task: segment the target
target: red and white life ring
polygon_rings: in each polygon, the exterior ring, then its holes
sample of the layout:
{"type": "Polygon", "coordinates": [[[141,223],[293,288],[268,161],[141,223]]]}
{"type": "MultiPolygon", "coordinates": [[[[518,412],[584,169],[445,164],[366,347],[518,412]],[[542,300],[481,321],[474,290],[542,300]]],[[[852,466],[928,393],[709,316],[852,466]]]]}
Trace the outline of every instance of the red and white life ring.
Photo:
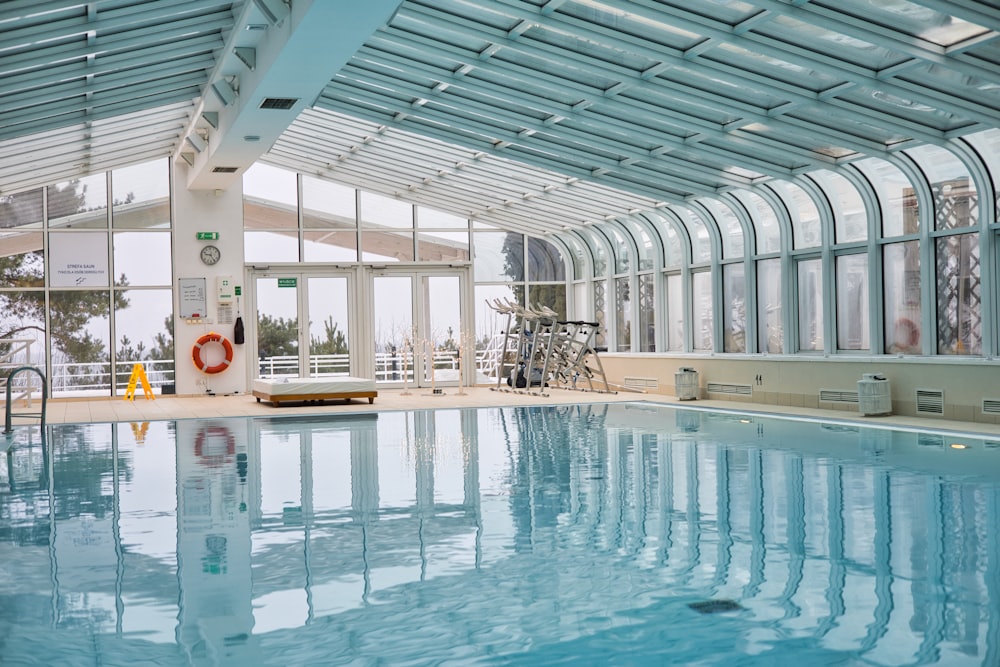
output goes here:
{"type": "Polygon", "coordinates": [[[214,332],[210,332],[200,337],[196,342],[192,350],[192,356],[194,364],[203,372],[207,374],[214,374],[219,373],[227,369],[233,360],[233,347],[229,340],[220,334],[214,332]],[[225,355],[224,359],[220,362],[214,365],[210,366],[203,360],[201,355],[203,347],[209,343],[219,343],[223,348],[225,355]]]}

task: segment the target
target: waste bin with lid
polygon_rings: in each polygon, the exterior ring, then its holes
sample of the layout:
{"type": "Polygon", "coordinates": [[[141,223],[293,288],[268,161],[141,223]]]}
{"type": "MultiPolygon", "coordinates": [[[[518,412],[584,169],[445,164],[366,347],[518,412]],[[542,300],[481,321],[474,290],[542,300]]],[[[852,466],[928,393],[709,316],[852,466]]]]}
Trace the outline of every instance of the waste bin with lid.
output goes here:
{"type": "Polygon", "coordinates": [[[692,368],[682,367],[675,374],[675,393],[678,400],[694,400],[698,398],[699,394],[699,385],[698,372],[692,368]]]}
{"type": "Polygon", "coordinates": [[[867,373],[857,382],[858,392],[858,403],[859,413],[863,415],[885,415],[891,413],[892,407],[890,383],[885,376],[874,373],[867,373]]]}

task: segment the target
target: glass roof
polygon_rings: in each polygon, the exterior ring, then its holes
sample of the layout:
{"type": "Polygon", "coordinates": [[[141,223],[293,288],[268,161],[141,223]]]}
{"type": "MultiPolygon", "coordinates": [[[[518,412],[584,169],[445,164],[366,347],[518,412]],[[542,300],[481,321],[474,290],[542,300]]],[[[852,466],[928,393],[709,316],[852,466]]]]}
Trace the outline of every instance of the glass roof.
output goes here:
{"type": "MultiPolygon", "coordinates": [[[[894,153],[924,145],[946,147],[951,139],[1000,128],[1000,12],[993,2],[973,0],[746,0],[630,2],[609,0],[372,0],[352,9],[350,30],[358,43],[284,28],[314,21],[337,29],[331,3],[275,3],[252,0],[125,0],[99,3],[11,0],[0,5],[0,195],[164,156],[208,172],[224,164],[236,178],[257,160],[342,184],[360,187],[504,229],[544,236],[738,190],[744,198],[765,183],[819,171],[840,172],[859,160],[892,158],[894,153]],[[302,101],[288,114],[260,114],[259,101],[272,97],[302,101]],[[282,71],[290,62],[312,78],[295,89],[282,71]],[[286,7],[286,15],[271,16],[267,8],[286,7]]],[[[218,187],[194,178],[193,187],[218,187]]]]}

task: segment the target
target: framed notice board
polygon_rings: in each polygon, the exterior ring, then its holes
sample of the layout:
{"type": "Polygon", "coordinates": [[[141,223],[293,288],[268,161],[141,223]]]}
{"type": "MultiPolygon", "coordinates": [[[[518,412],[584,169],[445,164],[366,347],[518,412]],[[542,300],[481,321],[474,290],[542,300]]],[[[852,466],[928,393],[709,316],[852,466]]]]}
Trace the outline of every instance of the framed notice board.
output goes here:
{"type": "Polygon", "coordinates": [[[179,313],[181,318],[188,319],[207,318],[206,280],[203,276],[199,278],[179,278],[179,313]]]}

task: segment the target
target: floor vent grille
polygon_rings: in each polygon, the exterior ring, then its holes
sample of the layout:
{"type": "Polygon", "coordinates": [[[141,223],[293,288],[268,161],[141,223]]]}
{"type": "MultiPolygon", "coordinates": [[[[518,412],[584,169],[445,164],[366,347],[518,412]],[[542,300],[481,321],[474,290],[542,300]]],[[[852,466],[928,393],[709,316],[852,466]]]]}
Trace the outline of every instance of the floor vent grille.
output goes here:
{"type": "Polygon", "coordinates": [[[858,403],[858,391],[836,390],[820,390],[819,395],[819,400],[826,402],[858,403]]]}
{"type": "Polygon", "coordinates": [[[919,414],[944,415],[944,398],[942,390],[922,389],[916,389],[916,412],[919,414]]]}
{"type": "Polygon", "coordinates": [[[739,395],[744,395],[748,396],[752,395],[752,386],[748,385],[727,383],[717,383],[709,382],[706,387],[707,393],[715,393],[739,395]]]}
{"type": "Polygon", "coordinates": [[[985,414],[989,414],[1000,415],[1000,399],[983,399],[982,404],[982,412],[985,414]]]}
{"type": "Polygon", "coordinates": [[[623,382],[623,386],[630,389],[655,390],[659,389],[659,378],[649,377],[625,376],[623,382]]]}

